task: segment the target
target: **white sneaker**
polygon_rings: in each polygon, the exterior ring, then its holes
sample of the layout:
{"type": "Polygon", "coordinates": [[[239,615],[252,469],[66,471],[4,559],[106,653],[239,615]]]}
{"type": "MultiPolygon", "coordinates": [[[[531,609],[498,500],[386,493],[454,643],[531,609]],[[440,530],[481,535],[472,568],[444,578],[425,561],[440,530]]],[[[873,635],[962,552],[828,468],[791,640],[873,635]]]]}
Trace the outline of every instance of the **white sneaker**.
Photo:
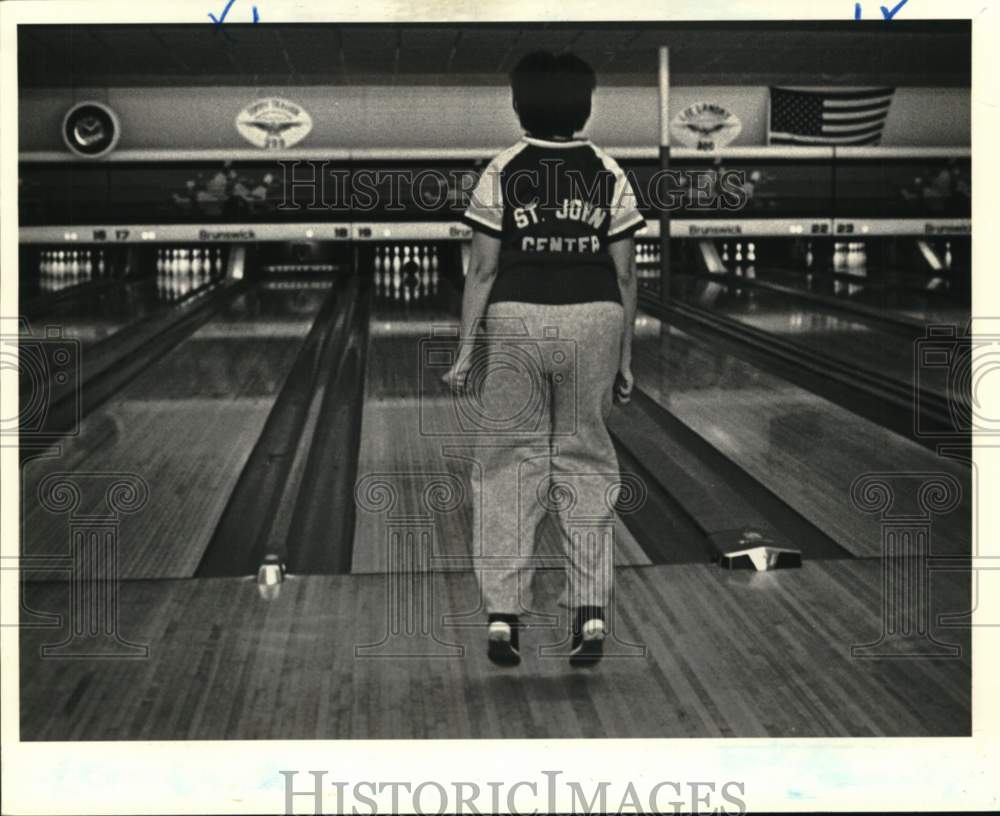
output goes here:
{"type": "Polygon", "coordinates": [[[517,646],[517,639],[512,631],[511,625],[503,621],[495,621],[489,624],[488,637],[488,658],[495,664],[505,666],[517,666],[520,662],[520,656],[517,646]]]}
{"type": "Polygon", "coordinates": [[[570,656],[570,665],[580,667],[591,666],[595,664],[601,659],[603,652],[603,641],[605,637],[605,625],[603,620],[595,618],[586,621],[583,625],[579,634],[574,634],[570,656]]]}

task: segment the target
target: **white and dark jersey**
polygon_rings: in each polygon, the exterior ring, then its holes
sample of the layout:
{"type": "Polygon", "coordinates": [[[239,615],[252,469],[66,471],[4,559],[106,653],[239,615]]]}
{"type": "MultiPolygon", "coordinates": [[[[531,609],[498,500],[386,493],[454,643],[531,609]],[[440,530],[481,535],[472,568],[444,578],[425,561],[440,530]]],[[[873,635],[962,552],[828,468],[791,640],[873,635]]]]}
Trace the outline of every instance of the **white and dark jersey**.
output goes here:
{"type": "Polygon", "coordinates": [[[622,303],[609,243],[629,237],[646,224],[629,181],[615,160],[588,140],[550,141],[527,136],[494,158],[481,175],[463,219],[468,225],[501,240],[498,274],[491,291],[490,302],[514,301],[554,304],[608,301],[622,303]]]}

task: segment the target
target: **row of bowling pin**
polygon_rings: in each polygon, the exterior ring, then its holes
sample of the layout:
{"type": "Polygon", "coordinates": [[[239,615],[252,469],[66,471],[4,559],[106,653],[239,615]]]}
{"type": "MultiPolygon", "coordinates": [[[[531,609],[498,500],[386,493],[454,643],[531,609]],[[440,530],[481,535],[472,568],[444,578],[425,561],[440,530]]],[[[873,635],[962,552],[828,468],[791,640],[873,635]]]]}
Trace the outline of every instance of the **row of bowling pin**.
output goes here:
{"type": "MultiPolygon", "coordinates": [[[[952,269],[953,261],[951,241],[946,241],[944,247],[944,252],[942,256],[941,255],[944,268],[948,270],[952,269]]],[[[939,248],[937,251],[940,252],[939,248]]]]}
{"type": "Polygon", "coordinates": [[[375,270],[374,276],[376,297],[407,302],[418,300],[437,294],[440,275],[437,269],[415,272],[403,273],[398,270],[394,271],[386,270],[375,270]]]}
{"type": "Polygon", "coordinates": [[[867,254],[864,242],[836,242],[834,246],[833,267],[835,271],[863,268],[867,266],[867,254]]]}
{"type": "Polygon", "coordinates": [[[636,246],[636,262],[641,265],[648,264],[660,263],[660,249],[659,244],[648,242],[638,242],[636,246]]]}
{"type": "Polygon", "coordinates": [[[38,268],[41,288],[45,291],[53,291],[82,282],[91,280],[95,275],[99,277],[105,274],[104,250],[43,250],[40,254],[38,268]]]}
{"type": "Polygon", "coordinates": [[[156,268],[158,275],[190,275],[197,276],[203,274],[210,277],[216,277],[221,275],[223,270],[222,250],[217,246],[213,252],[208,249],[196,248],[192,249],[184,248],[157,249],[156,268]]]}
{"type": "Polygon", "coordinates": [[[157,295],[160,300],[175,301],[184,298],[191,292],[205,287],[211,280],[207,273],[199,272],[197,276],[185,275],[178,275],[166,273],[159,273],[156,278],[157,295]]]}
{"type": "Polygon", "coordinates": [[[723,243],[721,258],[722,262],[727,265],[732,261],[738,264],[747,263],[752,264],[756,262],[756,246],[754,242],[747,242],[745,253],[743,242],[737,242],[734,246],[734,251],[731,258],[728,243],[723,243]]]}
{"type": "Polygon", "coordinates": [[[375,254],[374,267],[376,272],[390,271],[392,272],[401,271],[408,263],[416,265],[420,270],[427,271],[437,270],[439,266],[437,246],[395,245],[391,247],[387,246],[376,247],[375,254]]]}

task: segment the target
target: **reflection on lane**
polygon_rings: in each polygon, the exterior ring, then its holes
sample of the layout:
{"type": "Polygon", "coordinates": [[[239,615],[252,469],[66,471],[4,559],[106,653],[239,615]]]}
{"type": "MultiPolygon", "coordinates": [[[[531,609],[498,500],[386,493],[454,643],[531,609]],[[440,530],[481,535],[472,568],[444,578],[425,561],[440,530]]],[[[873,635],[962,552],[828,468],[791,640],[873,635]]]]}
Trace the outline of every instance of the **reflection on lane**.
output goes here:
{"type": "Polygon", "coordinates": [[[894,313],[927,323],[949,322],[964,325],[969,320],[970,307],[956,297],[935,289],[935,278],[927,278],[927,292],[920,292],[905,288],[887,287],[860,275],[854,281],[820,274],[812,274],[779,267],[757,267],[756,280],[793,288],[812,293],[828,295],[872,308],[885,310],[890,318],[894,313]]]}
{"type": "Polygon", "coordinates": [[[29,334],[33,337],[45,337],[48,327],[56,327],[61,330],[63,337],[77,341],[85,348],[110,337],[126,327],[135,324],[161,308],[153,278],[144,278],[120,283],[97,292],[84,293],[54,304],[52,308],[37,317],[29,317],[29,334]]]}
{"type": "MultiPolygon", "coordinates": [[[[900,383],[912,384],[914,376],[915,337],[911,334],[894,333],[878,321],[826,310],[821,305],[805,302],[795,296],[747,285],[729,284],[703,278],[677,277],[675,284],[675,295],[684,303],[715,312],[745,325],[793,342],[806,350],[838,360],[900,383]]],[[[925,377],[921,385],[940,394],[947,394],[946,383],[925,377]]]]}
{"type": "Polygon", "coordinates": [[[329,292],[320,290],[271,290],[255,287],[234,298],[212,319],[85,418],[77,436],[67,436],[48,453],[53,457],[29,462],[24,469],[24,548],[31,555],[65,552],[67,519],[40,506],[37,493],[41,478],[56,471],[80,474],[82,497],[78,512],[105,513],[106,477],[123,473],[134,474],[149,485],[149,503],[136,513],[120,517],[120,573],[125,578],[192,576],[229,496],[316,315],[329,292]]]}
{"type": "Polygon", "coordinates": [[[945,461],[927,449],[783,379],[767,373],[649,315],[641,315],[636,337],[633,366],[637,387],[847,549],[858,556],[876,556],[880,554],[881,520],[876,514],[859,513],[851,501],[850,486],[860,473],[947,470],[965,487],[962,506],[935,524],[935,545],[942,552],[969,552],[970,538],[969,471],[957,463],[945,461]]]}

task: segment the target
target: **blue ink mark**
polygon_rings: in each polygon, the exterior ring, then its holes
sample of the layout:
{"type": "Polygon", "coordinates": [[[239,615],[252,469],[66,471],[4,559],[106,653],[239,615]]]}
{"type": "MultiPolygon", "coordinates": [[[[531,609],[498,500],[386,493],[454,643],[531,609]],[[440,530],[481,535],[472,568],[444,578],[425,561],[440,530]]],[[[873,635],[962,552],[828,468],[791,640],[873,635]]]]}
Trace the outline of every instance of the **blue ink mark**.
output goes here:
{"type": "Polygon", "coordinates": [[[900,9],[905,6],[908,0],[901,0],[898,4],[890,10],[884,6],[880,6],[881,11],[885,20],[887,21],[892,20],[900,9]]]}
{"type": "Polygon", "coordinates": [[[860,20],[862,16],[862,8],[860,2],[855,2],[855,13],[854,20],[860,20]]]}
{"type": "Polygon", "coordinates": [[[212,13],[208,13],[208,15],[217,26],[221,25],[224,22],[227,15],[235,0],[229,0],[221,14],[221,18],[217,18],[212,13]]]}
{"type": "Polygon", "coordinates": [[[259,22],[259,15],[258,10],[256,6],[253,6],[253,23],[255,24],[259,22]]]}

